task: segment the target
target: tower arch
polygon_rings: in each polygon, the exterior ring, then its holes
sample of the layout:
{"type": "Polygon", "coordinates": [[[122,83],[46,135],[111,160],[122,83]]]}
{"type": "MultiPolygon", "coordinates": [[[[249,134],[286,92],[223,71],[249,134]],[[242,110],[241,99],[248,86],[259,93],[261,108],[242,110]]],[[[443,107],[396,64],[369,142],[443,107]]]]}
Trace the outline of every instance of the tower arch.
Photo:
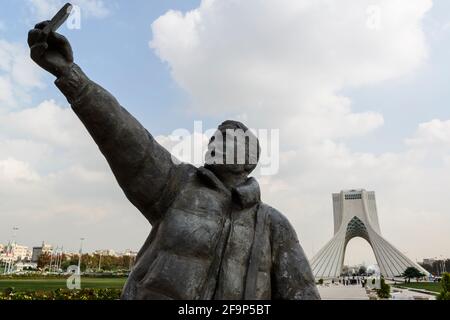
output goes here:
{"type": "Polygon", "coordinates": [[[408,258],[385,239],[381,235],[374,191],[358,190],[348,190],[333,194],[334,232],[333,238],[315,255],[311,261],[311,266],[313,273],[316,278],[335,278],[341,276],[347,246],[348,242],[355,237],[360,237],[366,240],[372,248],[381,273],[384,277],[395,277],[399,276],[409,267],[415,267],[427,276],[429,272],[408,258]]]}

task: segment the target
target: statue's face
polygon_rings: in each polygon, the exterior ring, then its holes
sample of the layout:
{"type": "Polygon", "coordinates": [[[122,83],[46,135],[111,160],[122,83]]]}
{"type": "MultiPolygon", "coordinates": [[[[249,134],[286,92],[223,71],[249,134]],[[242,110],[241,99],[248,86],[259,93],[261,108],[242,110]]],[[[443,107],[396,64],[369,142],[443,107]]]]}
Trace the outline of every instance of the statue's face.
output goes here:
{"type": "Polygon", "coordinates": [[[222,172],[228,172],[237,174],[244,173],[249,173],[256,167],[258,160],[258,142],[255,136],[249,131],[245,132],[240,129],[227,129],[222,131],[217,130],[212,138],[211,138],[205,158],[205,161],[209,168],[222,172]]]}

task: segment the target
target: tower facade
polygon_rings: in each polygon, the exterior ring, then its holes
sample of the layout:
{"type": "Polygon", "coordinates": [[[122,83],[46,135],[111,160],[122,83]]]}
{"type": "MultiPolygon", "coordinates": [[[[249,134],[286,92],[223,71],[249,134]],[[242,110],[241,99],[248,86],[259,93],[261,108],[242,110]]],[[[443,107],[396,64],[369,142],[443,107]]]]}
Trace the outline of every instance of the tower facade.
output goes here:
{"type": "Polygon", "coordinates": [[[344,191],[332,195],[333,202],[334,222],[334,236],[313,258],[311,262],[312,271],[316,278],[335,278],[341,275],[347,245],[349,241],[355,237],[360,237],[368,241],[373,251],[382,275],[386,277],[394,277],[399,276],[409,267],[414,267],[426,275],[430,275],[427,271],[416,263],[412,261],[382,237],[378,219],[375,195],[375,192],[361,189],[344,191]]]}

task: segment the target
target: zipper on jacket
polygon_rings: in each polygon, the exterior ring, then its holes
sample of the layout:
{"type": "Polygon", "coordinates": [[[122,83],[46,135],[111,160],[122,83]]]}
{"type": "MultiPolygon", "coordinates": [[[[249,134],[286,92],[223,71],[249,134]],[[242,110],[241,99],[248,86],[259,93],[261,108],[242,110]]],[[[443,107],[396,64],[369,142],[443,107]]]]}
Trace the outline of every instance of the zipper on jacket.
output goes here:
{"type": "Polygon", "coordinates": [[[224,254],[229,240],[232,226],[232,215],[233,201],[231,195],[229,202],[228,208],[223,221],[221,231],[218,242],[216,246],[216,252],[212,263],[208,272],[207,279],[201,294],[202,295],[201,299],[204,300],[210,299],[214,299],[219,283],[224,254]],[[209,288],[211,287],[210,282],[215,278],[214,288],[209,288]],[[220,257],[217,253],[217,249],[220,249],[220,257]]]}

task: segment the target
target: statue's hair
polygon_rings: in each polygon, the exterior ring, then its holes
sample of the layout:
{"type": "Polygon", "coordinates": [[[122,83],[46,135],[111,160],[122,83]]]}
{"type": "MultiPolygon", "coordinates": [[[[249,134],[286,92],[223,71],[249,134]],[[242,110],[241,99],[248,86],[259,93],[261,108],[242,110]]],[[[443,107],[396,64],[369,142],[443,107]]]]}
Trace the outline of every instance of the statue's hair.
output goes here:
{"type": "Polygon", "coordinates": [[[223,132],[228,129],[235,129],[233,130],[239,129],[244,130],[242,131],[246,132],[249,130],[247,126],[242,123],[238,121],[232,120],[227,120],[223,122],[218,126],[218,130],[222,131],[223,132]]]}
{"type": "MultiPolygon", "coordinates": [[[[259,140],[247,126],[242,123],[238,121],[232,120],[227,120],[223,122],[218,126],[218,130],[224,134],[226,133],[226,130],[241,130],[256,140],[257,144],[257,161],[259,161],[260,153],[261,152],[260,147],[259,140]]],[[[250,172],[252,171],[256,168],[256,164],[247,164],[246,167],[246,171],[250,172]]],[[[215,136],[211,137],[210,143],[213,141],[214,137],[215,136]]]]}

